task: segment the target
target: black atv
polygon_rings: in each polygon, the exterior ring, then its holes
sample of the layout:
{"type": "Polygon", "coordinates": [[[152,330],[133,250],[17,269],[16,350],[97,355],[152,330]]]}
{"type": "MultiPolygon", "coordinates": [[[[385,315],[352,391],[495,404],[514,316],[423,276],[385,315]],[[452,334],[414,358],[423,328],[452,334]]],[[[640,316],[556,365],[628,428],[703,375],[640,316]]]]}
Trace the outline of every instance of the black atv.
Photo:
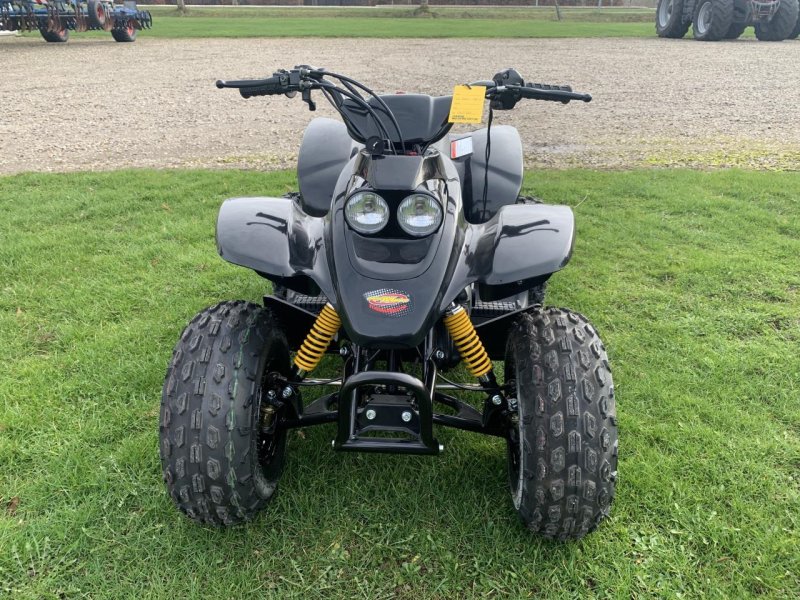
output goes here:
{"type": "Polygon", "coordinates": [[[468,134],[449,135],[452,96],[378,95],[354,79],[302,65],[261,80],[217,82],[219,88],[237,88],[243,97],[298,94],[314,111],[313,91],[325,96],[344,120],[314,119],[304,134],[298,160],[299,195],[228,199],[219,210],[216,235],[219,253],[225,260],[251,269],[274,284],[262,307],[246,301],[224,302],[200,312],[186,327],[174,351],[164,385],[160,423],[161,460],[168,491],[179,508],[197,522],[228,526],[250,519],[273,498],[284,462],[288,430],[327,423],[336,423],[335,451],[441,454],[434,424],[505,438],[513,506],[530,529],[553,539],[581,538],[608,515],[617,473],[617,429],[613,383],[605,349],[593,326],[579,313],[540,305],[546,280],[569,262],[574,242],[574,217],[569,207],[542,204],[518,197],[523,177],[522,143],[514,127],[492,125],[493,110],[510,110],[522,99],[591,101],[567,87],[527,84],[512,68],[470,85],[491,101],[487,127],[468,134]],[[326,353],[341,357],[341,376],[323,380],[309,376],[326,353]],[[455,382],[441,375],[463,363],[475,381],[455,382]],[[335,391],[304,403],[300,391],[312,386],[331,386],[335,391]],[[460,390],[480,393],[484,401],[479,409],[453,395],[460,390]],[[503,361],[504,373],[497,374],[493,361],[503,361]]]}

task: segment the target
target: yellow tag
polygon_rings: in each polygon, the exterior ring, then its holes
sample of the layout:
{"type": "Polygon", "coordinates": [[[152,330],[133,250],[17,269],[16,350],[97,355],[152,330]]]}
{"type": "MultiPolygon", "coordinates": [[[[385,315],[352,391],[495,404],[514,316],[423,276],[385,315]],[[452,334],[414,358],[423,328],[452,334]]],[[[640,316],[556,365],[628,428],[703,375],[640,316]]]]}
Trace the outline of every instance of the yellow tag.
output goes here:
{"type": "Polygon", "coordinates": [[[457,85],[454,89],[448,123],[481,123],[483,114],[486,86],[475,86],[457,85]]]}

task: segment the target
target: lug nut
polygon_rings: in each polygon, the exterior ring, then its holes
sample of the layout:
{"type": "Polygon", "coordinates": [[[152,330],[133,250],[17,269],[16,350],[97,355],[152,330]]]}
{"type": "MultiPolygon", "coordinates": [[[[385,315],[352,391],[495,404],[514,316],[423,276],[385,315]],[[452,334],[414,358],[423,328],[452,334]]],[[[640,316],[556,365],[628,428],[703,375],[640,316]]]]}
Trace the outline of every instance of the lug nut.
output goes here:
{"type": "Polygon", "coordinates": [[[282,394],[281,394],[284,399],[287,399],[292,396],[293,392],[293,390],[291,386],[287,386],[282,390],[282,394]]]}
{"type": "Polygon", "coordinates": [[[437,360],[443,360],[445,357],[445,353],[440,349],[438,350],[436,350],[434,355],[437,360]]]}
{"type": "Polygon", "coordinates": [[[368,409],[365,414],[366,418],[369,420],[374,420],[376,416],[376,412],[372,409],[368,409]]]}
{"type": "Polygon", "coordinates": [[[340,356],[345,357],[349,356],[349,348],[346,346],[341,346],[339,352],[340,356]]]}
{"type": "Polygon", "coordinates": [[[403,411],[401,415],[401,417],[404,422],[408,422],[412,419],[412,415],[410,411],[403,411]]]}
{"type": "Polygon", "coordinates": [[[500,406],[502,402],[502,399],[500,395],[494,395],[491,399],[492,403],[496,406],[500,406]]]}

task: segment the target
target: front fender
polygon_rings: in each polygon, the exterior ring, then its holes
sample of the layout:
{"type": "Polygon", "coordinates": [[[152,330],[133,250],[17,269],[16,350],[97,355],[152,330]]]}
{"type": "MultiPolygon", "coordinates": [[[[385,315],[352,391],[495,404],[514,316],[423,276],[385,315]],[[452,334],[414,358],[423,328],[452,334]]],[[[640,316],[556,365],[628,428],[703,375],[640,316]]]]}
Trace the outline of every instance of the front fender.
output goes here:
{"type": "Polygon", "coordinates": [[[461,257],[441,306],[442,310],[467,286],[473,283],[482,284],[498,290],[494,297],[505,297],[526,289],[526,285],[561,269],[568,263],[572,253],[575,229],[573,212],[568,206],[537,204],[516,204],[501,207],[495,216],[484,224],[467,225],[461,257]]]}
{"type": "Polygon", "coordinates": [[[221,205],[217,221],[216,238],[219,255],[226,261],[252,269],[271,278],[288,280],[304,276],[314,281],[329,300],[336,298],[328,268],[326,249],[323,242],[323,233],[325,218],[312,217],[303,212],[291,199],[268,197],[244,197],[228,199],[221,205]]]}

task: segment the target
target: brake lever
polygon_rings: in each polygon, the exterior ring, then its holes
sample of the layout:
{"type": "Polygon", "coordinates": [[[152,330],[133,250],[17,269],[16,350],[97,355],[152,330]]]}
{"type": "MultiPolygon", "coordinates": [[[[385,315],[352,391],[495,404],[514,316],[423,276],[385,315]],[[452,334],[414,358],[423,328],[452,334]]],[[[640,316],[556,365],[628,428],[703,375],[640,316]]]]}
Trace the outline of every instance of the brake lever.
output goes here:
{"type": "Polygon", "coordinates": [[[316,111],[316,103],[312,100],[311,95],[311,87],[307,87],[302,90],[301,97],[303,102],[307,103],[310,112],[316,111]]]}

